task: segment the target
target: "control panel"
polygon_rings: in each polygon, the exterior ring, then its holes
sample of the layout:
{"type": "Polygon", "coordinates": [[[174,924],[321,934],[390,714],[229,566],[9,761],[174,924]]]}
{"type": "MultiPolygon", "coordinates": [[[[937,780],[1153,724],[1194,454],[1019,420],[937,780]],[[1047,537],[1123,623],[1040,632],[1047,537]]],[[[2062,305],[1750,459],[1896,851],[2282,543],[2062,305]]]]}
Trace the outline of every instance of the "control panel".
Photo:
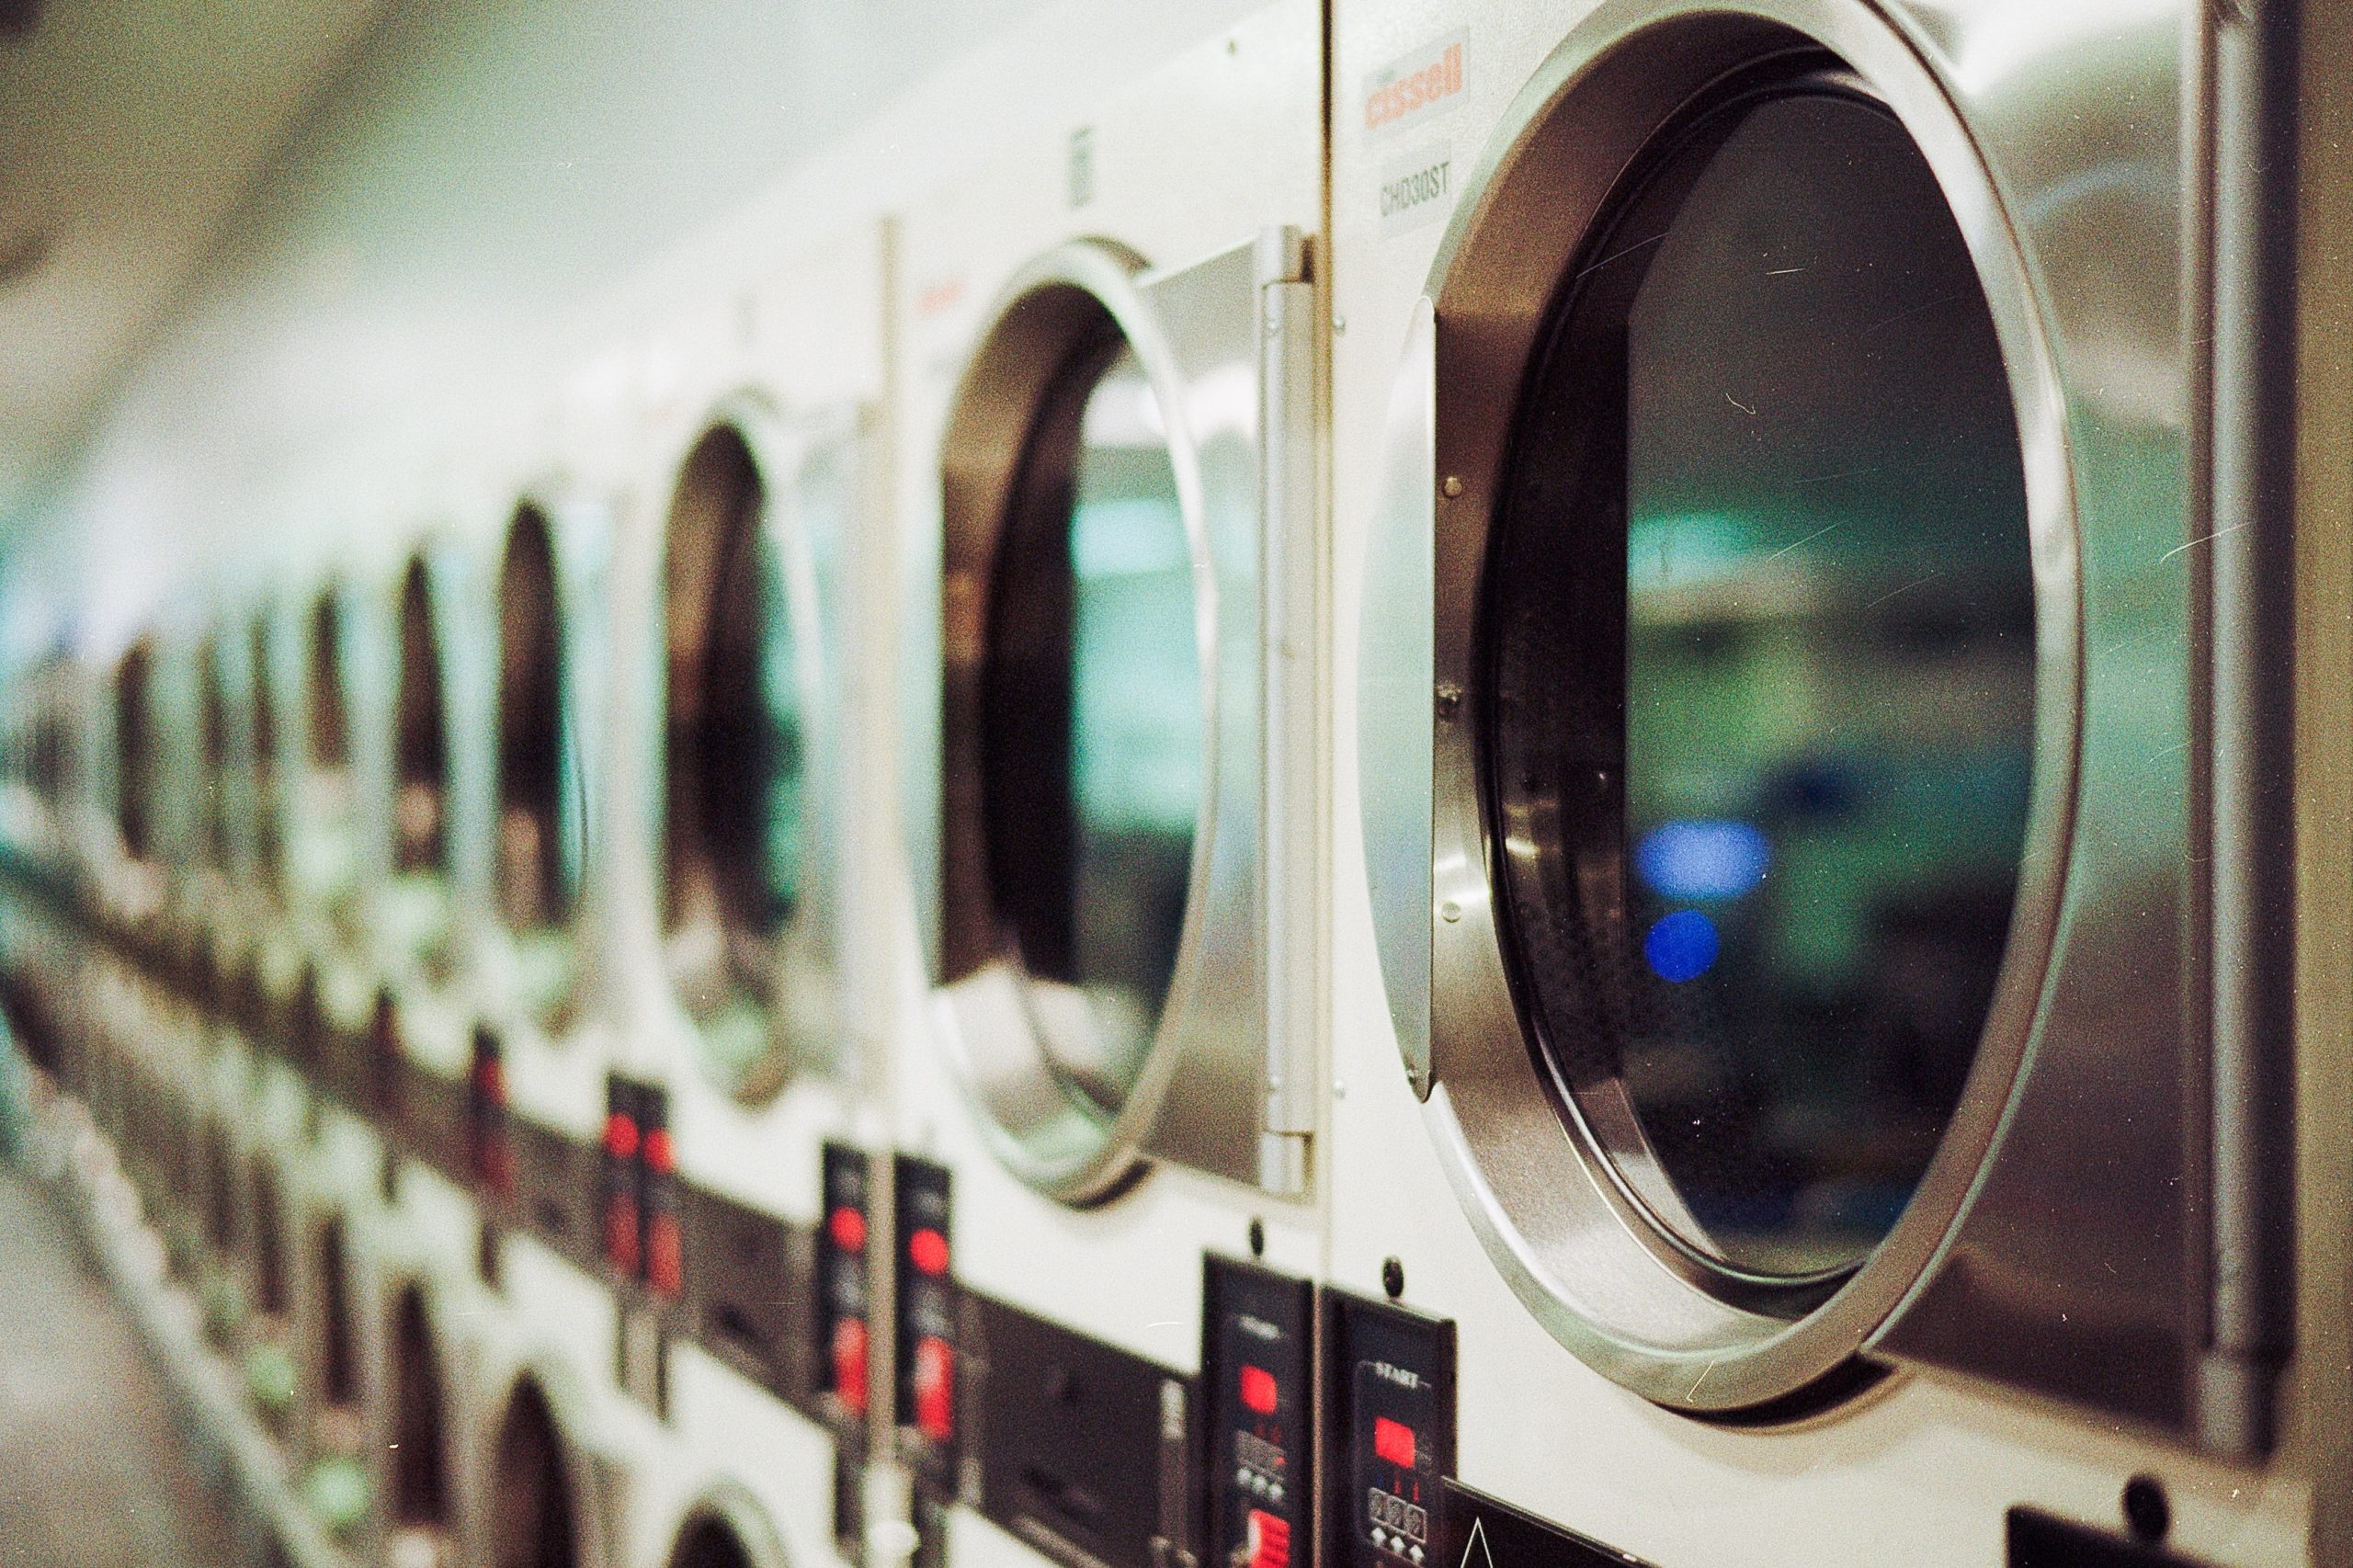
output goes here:
{"type": "Polygon", "coordinates": [[[1206,1463],[1208,1510],[1205,1568],[1288,1568],[1294,1558],[1309,1561],[1313,1474],[1313,1289],[1310,1283],[1240,1261],[1211,1256],[1204,1259],[1201,1398],[1207,1424],[1206,1463]]]}
{"type": "Polygon", "coordinates": [[[871,1228],[871,1165],[864,1150],[829,1140],[821,1151],[822,1214],[814,1240],[813,1322],[816,1403],[834,1432],[833,1528],[836,1551],[849,1563],[862,1562],[865,1557],[864,1465],[873,1371],[871,1350],[873,1296],[868,1249],[871,1228]]]}
{"type": "Polygon", "coordinates": [[[481,1190],[491,1198],[504,1199],[511,1195],[514,1186],[514,1163],[508,1136],[510,1115],[501,1042],[493,1030],[478,1027],[473,1035],[467,1102],[467,1143],[470,1170],[481,1190]]]}
{"type": "Polygon", "coordinates": [[[1439,1555],[1437,1529],[1441,1480],[1452,1471],[1455,1426],[1455,1324],[1383,1302],[1330,1290],[1324,1297],[1326,1421],[1324,1478],[1329,1563],[1337,1568],[1422,1568],[1439,1555]]]}
{"type": "Polygon", "coordinates": [[[894,1216],[898,1250],[894,1279],[897,1309],[895,1417],[901,1432],[901,1449],[921,1489],[936,1494],[952,1494],[955,1483],[957,1298],[950,1260],[950,1174],[943,1165],[902,1153],[894,1163],[894,1216]]]}

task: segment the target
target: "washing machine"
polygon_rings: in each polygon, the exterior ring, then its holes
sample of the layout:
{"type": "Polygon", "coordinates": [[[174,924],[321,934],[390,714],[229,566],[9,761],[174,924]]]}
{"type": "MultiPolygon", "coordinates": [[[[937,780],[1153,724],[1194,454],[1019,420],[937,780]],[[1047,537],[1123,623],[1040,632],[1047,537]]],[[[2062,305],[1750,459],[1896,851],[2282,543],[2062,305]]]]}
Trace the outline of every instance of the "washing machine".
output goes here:
{"type": "Polygon", "coordinates": [[[1327,1562],[2302,1562],[2317,1477],[2294,1363],[2291,1050],[2284,949],[2265,942],[2285,909],[2280,662],[2256,661],[2291,520],[2269,500],[2292,429],[2280,392],[2281,190],[2292,38],[2279,14],[2184,7],[1619,0],[1517,12],[1360,0],[1335,12],[1333,172],[1340,729],[1336,927],[1327,1562]]]}
{"type": "Polygon", "coordinates": [[[642,330],[641,419],[653,458],[615,562],[616,669],[607,891],[616,1060],[608,1088],[606,1263],[624,1305],[616,1362],[633,1398],[662,1415],[676,1457],[649,1485],[631,1562],[864,1561],[876,1270],[889,1261],[871,1207],[888,1147],[887,907],[871,891],[887,849],[887,798],[874,791],[890,736],[886,672],[861,658],[861,628],[889,614],[889,581],[866,567],[888,525],[887,229],[870,218],[774,262],[739,251],[717,275],[676,279],[676,308],[642,330]]]}
{"type": "Polygon", "coordinates": [[[1255,6],[1159,57],[1069,66],[1092,90],[1059,124],[978,160],[904,218],[901,304],[902,824],[915,897],[903,926],[893,1182],[894,1404],[923,1551],[958,1562],[1222,1562],[1308,1549],[1311,1279],[1320,1266],[1320,723],[1321,549],[1316,404],[1321,17],[1312,5],[1255,6]]]}

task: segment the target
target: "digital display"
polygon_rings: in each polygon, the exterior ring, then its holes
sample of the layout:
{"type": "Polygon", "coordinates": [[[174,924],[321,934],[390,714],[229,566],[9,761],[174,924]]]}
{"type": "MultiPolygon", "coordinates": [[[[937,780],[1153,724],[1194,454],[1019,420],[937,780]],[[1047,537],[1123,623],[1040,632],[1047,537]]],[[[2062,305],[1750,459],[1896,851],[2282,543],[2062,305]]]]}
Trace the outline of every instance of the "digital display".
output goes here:
{"type": "Polygon", "coordinates": [[[1337,1396],[1339,1429],[1327,1437],[1335,1460],[1327,1478],[1326,1521],[1335,1537],[1332,1560],[1353,1568],[1423,1568],[1437,1553],[1436,1523],[1440,1483],[1452,1464],[1454,1325],[1388,1304],[1334,1292],[1328,1296],[1326,1384],[1337,1396]]]}
{"type": "Polygon", "coordinates": [[[1203,1560],[1208,1568],[1287,1568],[1295,1535],[1303,1540],[1310,1523],[1313,1437],[1307,1393],[1311,1386],[1312,1288],[1301,1281],[1250,1265],[1213,1256],[1205,1261],[1203,1381],[1211,1391],[1209,1445],[1210,1539],[1203,1560]]]}

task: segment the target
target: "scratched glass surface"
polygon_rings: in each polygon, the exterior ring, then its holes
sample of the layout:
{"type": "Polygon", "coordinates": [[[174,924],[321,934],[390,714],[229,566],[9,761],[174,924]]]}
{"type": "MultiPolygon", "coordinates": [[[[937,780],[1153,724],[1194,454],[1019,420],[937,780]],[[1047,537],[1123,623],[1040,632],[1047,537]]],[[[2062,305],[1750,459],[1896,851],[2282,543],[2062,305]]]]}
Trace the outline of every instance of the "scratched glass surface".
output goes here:
{"type": "Polygon", "coordinates": [[[1691,1244],[1736,1267],[1801,1274],[1856,1261],[1893,1226],[1938,1145],[1975,1055],[2005,946],[2025,826],[2033,722],[2033,601],[2019,444],[1992,323],[1959,233],[1921,156],[1890,118],[1851,99],[1804,95],[1753,108],[1701,167],[1651,256],[1626,332],[1625,973],[1631,977],[1621,1069],[1649,1141],[1686,1211],[1666,1216],[1691,1244]]]}
{"type": "Polygon", "coordinates": [[[1158,405],[1138,358],[1123,348],[1090,390],[1081,419],[1067,542],[1074,593],[1069,766],[1074,837],[1071,880],[1073,950],[1070,979],[1088,998],[1095,1054],[1081,1060],[1069,1040],[1056,1040],[1056,1065],[1068,1082],[1106,1110],[1116,1110],[1131,1088],[1157,1025],[1175,965],[1181,933],[1203,776],[1201,694],[1190,554],[1158,405]]]}

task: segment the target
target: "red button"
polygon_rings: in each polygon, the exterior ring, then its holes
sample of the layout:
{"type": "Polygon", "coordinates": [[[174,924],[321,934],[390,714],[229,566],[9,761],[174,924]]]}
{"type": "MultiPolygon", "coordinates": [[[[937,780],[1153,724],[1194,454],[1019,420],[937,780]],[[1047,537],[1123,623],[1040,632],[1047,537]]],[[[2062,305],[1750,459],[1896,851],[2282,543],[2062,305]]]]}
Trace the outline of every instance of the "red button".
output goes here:
{"type": "Polygon", "coordinates": [[[869,1406],[869,1335],[867,1323],[858,1318],[843,1318],[835,1324],[831,1349],[834,1372],[833,1391],[847,1411],[863,1416],[869,1406]]]}
{"type": "Polygon", "coordinates": [[[657,1127],[645,1132],[642,1139],[642,1156],[645,1166],[656,1176],[671,1175],[675,1165],[673,1146],[667,1130],[657,1127]]]}
{"type": "Polygon", "coordinates": [[[929,1335],[916,1342],[912,1380],[916,1426],[926,1437],[944,1444],[952,1438],[953,1350],[943,1339],[929,1335]]]}
{"type": "Polygon", "coordinates": [[[656,1215],[651,1224],[647,1244],[647,1280],[654,1290],[665,1295],[676,1296],[681,1291],[683,1280],[681,1230],[675,1216],[656,1215]]]}
{"type": "Polygon", "coordinates": [[[1278,1384],[1272,1374],[1261,1368],[1246,1365],[1240,1369],[1239,1397],[1244,1407],[1260,1415],[1273,1415],[1278,1408],[1278,1384]]]}
{"type": "Polygon", "coordinates": [[[913,1233],[908,1241],[908,1256],[915,1267],[925,1275],[938,1276],[946,1272],[949,1261],[949,1247],[946,1238],[936,1229],[925,1228],[913,1233]]]}
{"type": "Polygon", "coordinates": [[[604,1135],[604,1144],[607,1154],[616,1159],[625,1160],[634,1156],[639,1140],[638,1131],[632,1119],[624,1113],[615,1112],[608,1115],[604,1135]]]}
{"type": "Polygon", "coordinates": [[[1385,1417],[1375,1417],[1373,1442],[1376,1456],[1404,1470],[1415,1466],[1416,1453],[1415,1434],[1411,1427],[1385,1417]]]}
{"type": "Polygon", "coordinates": [[[1248,1515],[1245,1542],[1250,1568],[1287,1568],[1290,1556],[1290,1528],[1287,1519],[1261,1509],[1252,1509],[1248,1515]]]}
{"type": "Polygon", "coordinates": [[[845,1205],[833,1210],[828,1220],[828,1231],[833,1243],[837,1249],[849,1253],[862,1253],[867,1241],[867,1226],[864,1215],[856,1208],[845,1205]]]}
{"type": "Polygon", "coordinates": [[[606,1251],[609,1261],[622,1272],[633,1275],[638,1269],[640,1258],[640,1226],[637,1207],[633,1200],[622,1197],[614,1200],[608,1209],[606,1225],[606,1251]]]}

